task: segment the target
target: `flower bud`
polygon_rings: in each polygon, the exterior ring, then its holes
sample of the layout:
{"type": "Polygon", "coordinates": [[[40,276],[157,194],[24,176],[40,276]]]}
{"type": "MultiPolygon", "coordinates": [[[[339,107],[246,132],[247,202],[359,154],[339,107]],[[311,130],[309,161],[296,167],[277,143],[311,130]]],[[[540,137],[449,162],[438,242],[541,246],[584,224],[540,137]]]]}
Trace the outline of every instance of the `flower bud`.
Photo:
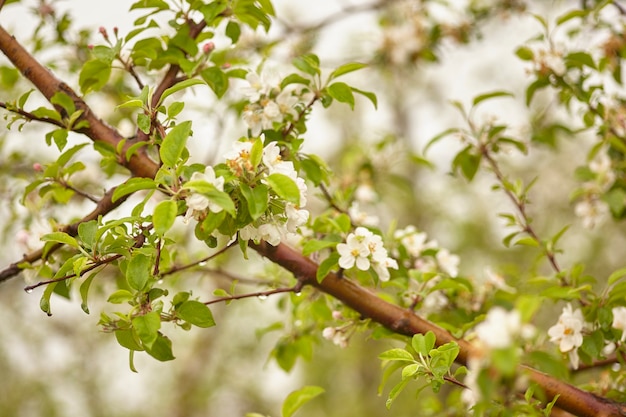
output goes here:
{"type": "Polygon", "coordinates": [[[101,35],[102,35],[105,40],[108,40],[108,34],[105,27],[101,26],[100,26],[98,30],[101,35]]]}
{"type": "Polygon", "coordinates": [[[209,42],[205,44],[204,44],[202,48],[204,54],[208,55],[209,54],[215,49],[215,45],[213,42],[209,42]]]}

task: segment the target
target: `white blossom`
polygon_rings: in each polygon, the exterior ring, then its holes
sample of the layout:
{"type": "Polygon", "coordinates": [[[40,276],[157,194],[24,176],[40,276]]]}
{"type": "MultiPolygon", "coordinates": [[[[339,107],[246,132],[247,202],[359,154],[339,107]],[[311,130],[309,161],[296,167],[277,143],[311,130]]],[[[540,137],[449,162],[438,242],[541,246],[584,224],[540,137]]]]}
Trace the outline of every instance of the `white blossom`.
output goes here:
{"type": "Polygon", "coordinates": [[[296,208],[293,204],[287,203],[285,207],[285,212],[287,219],[285,226],[288,232],[295,233],[299,227],[307,223],[309,218],[310,214],[308,210],[296,208]]]}
{"type": "Polygon", "coordinates": [[[559,350],[564,353],[569,353],[572,366],[577,370],[579,360],[577,350],[583,343],[582,331],[585,325],[584,319],[580,309],[572,310],[572,306],[569,304],[563,308],[562,313],[559,318],[557,323],[548,330],[548,334],[550,337],[550,341],[559,345],[559,350]]]}
{"type": "Polygon", "coordinates": [[[486,319],[475,327],[475,331],[478,338],[483,344],[490,348],[497,349],[511,347],[516,337],[530,337],[534,332],[531,327],[522,324],[520,313],[516,310],[508,311],[500,307],[493,307],[487,314],[486,319]]]}
{"type": "Polygon", "coordinates": [[[443,248],[437,252],[436,257],[437,262],[440,268],[446,273],[452,277],[456,277],[458,274],[458,265],[460,261],[459,257],[450,253],[447,249],[443,248]]]}
{"type": "Polygon", "coordinates": [[[364,203],[373,203],[377,201],[378,195],[374,189],[370,184],[360,184],[356,189],[354,195],[357,202],[364,203]]]}
{"type": "MultiPolygon", "coordinates": [[[[185,200],[187,207],[187,211],[183,219],[186,224],[192,217],[199,221],[201,215],[206,213],[207,209],[215,213],[221,212],[224,209],[219,205],[212,201],[206,196],[202,194],[194,192],[189,195],[185,200]]],[[[198,172],[194,172],[189,181],[204,181],[214,186],[219,191],[223,191],[224,183],[224,177],[217,177],[212,166],[207,166],[204,173],[198,172]]]]}
{"type": "Polygon", "coordinates": [[[612,309],[613,319],[612,327],[618,330],[622,330],[621,342],[624,342],[626,339],[626,307],[620,306],[621,307],[616,307],[612,309]]]}
{"type": "Polygon", "coordinates": [[[361,270],[368,270],[370,267],[370,261],[369,257],[370,253],[367,240],[369,237],[365,231],[371,234],[367,229],[360,227],[353,233],[349,234],[346,240],[346,243],[341,243],[337,245],[337,250],[340,256],[338,263],[341,268],[345,269],[349,269],[356,265],[357,268],[361,270]]]}
{"type": "Polygon", "coordinates": [[[603,220],[609,211],[608,205],[604,202],[596,198],[590,197],[591,198],[586,198],[575,204],[575,214],[582,219],[583,227],[589,229],[593,228],[603,220]]]}
{"type": "Polygon", "coordinates": [[[360,210],[358,201],[356,201],[351,204],[348,210],[348,213],[353,222],[359,225],[370,226],[376,226],[381,222],[377,216],[371,215],[365,212],[360,210]]]}
{"type": "Polygon", "coordinates": [[[360,270],[364,270],[374,269],[381,281],[388,281],[390,277],[389,268],[397,269],[398,265],[396,260],[389,257],[386,249],[384,248],[382,238],[363,227],[357,227],[354,233],[349,234],[345,243],[341,243],[337,245],[337,250],[340,256],[338,264],[342,269],[349,269],[355,266],[360,270]]]}
{"type": "Polygon", "coordinates": [[[415,258],[419,257],[422,251],[433,246],[432,242],[430,243],[426,243],[427,237],[426,233],[422,232],[418,232],[415,226],[410,225],[403,229],[397,230],[394,234],[394,239],[399,239],[401,244],[405,247],[409,255],[415,258]]]}
{"type": "Polygon", "coordinates": [[[224,155],[227,164],[233,173],[238,176],[242,175],[244,171],[251,171],[253,168],[250,159],[250,154],[253,143],[250,141],[245,141],[243,142],[239,141],[234,143],[232,149],[224,155]]]}

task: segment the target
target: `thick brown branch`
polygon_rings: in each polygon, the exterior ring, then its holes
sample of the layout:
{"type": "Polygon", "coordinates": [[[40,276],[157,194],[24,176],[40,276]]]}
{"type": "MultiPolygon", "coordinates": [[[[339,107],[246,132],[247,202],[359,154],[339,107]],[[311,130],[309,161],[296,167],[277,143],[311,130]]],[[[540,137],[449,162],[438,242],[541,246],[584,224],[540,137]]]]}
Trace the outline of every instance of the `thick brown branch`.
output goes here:
{"type": "MultiPolygon", "coordinates": [[[[339,277],[332,272],[319,284],[316,278],[317,264],[296,251],[283,244],[275,247],[263,242],[257,245],[251,243],[251,247],[265,257],[289,270],[305,284],[311,285],[336,298],[362,315],[383,325],[394,332],[410,336],[431,331],[436,335],[438,346],[453,341],[459,345],[460,351],[457,361],[462,364],[466,364],[468,358],[475,350],[474,346],[462,339],[457,339],[445,330],[407,310],[383,300],[373,293],[359,286],[350,280],[339,277]]],[[[580,417],[617,416],[626,416],[626,405],[620,405],[577,388],[567,383],[528,367],[522,367],[531,380],[539,385],[549,401],[558,396],[556,405],[562,409],[580,417]]]]}
{"type": "MultiPolygon", "coordinates": [[[[66,84],[60,80],[39,62],[11,35],[0,25],[0,49],[20,72],[49,100],[58,92],[64,93],[72,99],[77,110],[82,110],[81,120],[88,122],[88,126],[76,131],[84,134],[94,141],[104,142],[116,149],[119,142],[124,139],[117,131],[96,116],[82,98],[66,84]]],[[[158,169],[158,165],[144,155],[135,154],[126,161],[125,154],[131,143],[127,143],[123,148],[120,157],[120,163],[129,169],[137,177],[153,177],[158,169]]],[[[64,110],[59,108],[60,113],[64,115],[64,110]]]]}

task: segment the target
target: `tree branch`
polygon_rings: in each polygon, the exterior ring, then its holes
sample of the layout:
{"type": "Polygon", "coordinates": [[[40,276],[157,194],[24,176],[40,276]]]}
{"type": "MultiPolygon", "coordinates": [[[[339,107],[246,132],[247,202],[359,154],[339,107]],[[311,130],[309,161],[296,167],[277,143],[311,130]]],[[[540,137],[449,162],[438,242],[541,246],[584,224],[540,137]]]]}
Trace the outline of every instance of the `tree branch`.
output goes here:
{"type": "MultiPolygon", "coordinates": [[[[251,243],[250,246],[262,255],[290,271],[305,284],[311,285],[336,298],[365,317],[374,320],[394,332],[408,336],[425,333],[431,331],[436,335],[437,347],[453,341],[461,348],[456,362],[466,364],[469,357],[475,353],[475,347],[465,340],[456,338],[447,331],[407,310],[383,300],[373,293],[347,279],[338,277],[336,273],[331,273],[319,284],[316,278],[317,264],[296,251],[283,244],[274,247],[265,242],[258,244],[251,243]]],[[[626,416],[626,405],[619,404],[582,390],[567,383],[529,367],[522,365],[522,370],[542,389],[549,401],[558,396],[556,404],[559,408],[581,417],[595,417],[602,416],[609,417],[626,416]]]]}
{"type": "MultiPolygon", "coordinates": [[[[20,72],[50,101],[55,94],[59,92],[68,95],[73,101],[77,110],[82,110],[83,112],[79,119],[88,122],[88,126],[75,130],[84,134],[94,141],[100,141],[106,143],[116,149],[119,142],[125,139],[116,130],[97,117],[81,97],[65,83],[60,80],[39,62],[11,35],[0,25],[0,49],[20,72]]],[[[126,142],[119,157],[119,163],[127,168],[137,177],[154,177],[159,166],[146,156],[135,153],[127,160],[125,156],[127,151],[131,144],[126,142]]],[[[57,108],[63,116],[68,116],[62,108],[57,108]]]]}

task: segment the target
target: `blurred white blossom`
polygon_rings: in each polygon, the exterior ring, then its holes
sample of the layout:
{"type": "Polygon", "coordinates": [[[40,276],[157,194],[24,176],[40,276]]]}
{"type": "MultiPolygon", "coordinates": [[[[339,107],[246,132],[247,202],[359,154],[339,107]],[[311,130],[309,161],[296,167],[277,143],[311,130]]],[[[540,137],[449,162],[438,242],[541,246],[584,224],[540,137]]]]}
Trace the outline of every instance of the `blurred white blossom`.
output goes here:
{"type": "Polygon", "coordinates": [[[620,306],[621,307],[616,307],[612,309],[613,318],[612,327],[618,330],[622,330],[621,342],[624,342],[626,339],[626,307],[620,306]]]}

